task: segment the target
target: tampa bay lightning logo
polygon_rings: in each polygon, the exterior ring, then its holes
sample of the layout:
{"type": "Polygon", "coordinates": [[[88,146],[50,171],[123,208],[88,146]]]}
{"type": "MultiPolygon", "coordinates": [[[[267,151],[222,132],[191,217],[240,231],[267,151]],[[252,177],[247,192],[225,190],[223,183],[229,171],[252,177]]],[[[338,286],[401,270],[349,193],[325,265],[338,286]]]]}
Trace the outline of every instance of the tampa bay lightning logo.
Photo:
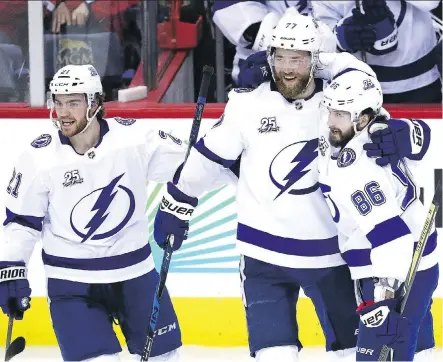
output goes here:
{"type": "Polygon", "coordinates": [[[51,135],[47,134],[43,134],[40,136],[31,143],[32,147],[36,148],[40,148],[45,147],[50,144],[52,139],[51,135]]]}
{"type": "Polygon", "coordinates": [[[309,172],[312,168],[312,162],[318,157],[318,139],[313,139],[308,141],[300,141],[285,147],[276,155],[271,163],[269,170],[269,174],[272,182],[280,191],[276,196],[274,200],[287,191],[293,195],[304,195],[315,191],[318,187],[318,172],[309,172]]]}
{"type": "Polygon", "coordinates": [[[82,243],[89,239],[92,240],[99,240],[111,237],[120,231],[128,223],[134,212],[135,208],[135,197],[130,189],[122,185],[117,184],[124,175],[124,173],[115,178],[106,186],[93,191],[81,199],[74,207],[71,213],[70,219],[70,223],[73,230],[78,236],[82,238],[82,243]],[[119,207],[112,207],[112,218],[108,219],[110,206],[114,201],[119,207]],[[92,215],[86,225],[79,225],[79,223],[85,220],[85,215],[92,215]]]}
{"type": "Polygon", "coordinates": [[[338,157],[337,163],[338,167],[342,168],[345,167],[349,166],[354,162],[356,158],[356,154],[354,150],[350,148],[344,148],[340,153],[338,157]]]}

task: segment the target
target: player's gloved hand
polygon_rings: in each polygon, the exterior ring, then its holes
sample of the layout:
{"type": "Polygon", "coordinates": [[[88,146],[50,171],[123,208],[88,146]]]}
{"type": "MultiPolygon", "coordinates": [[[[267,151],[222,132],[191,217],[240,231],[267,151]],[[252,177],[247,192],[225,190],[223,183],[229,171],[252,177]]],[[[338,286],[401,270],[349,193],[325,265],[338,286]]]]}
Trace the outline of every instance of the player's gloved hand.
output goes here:
{"type": "Polygon", "coordinates": [[[237,82],[239,87],[250,88],[254,88],[266,81],[272,80],[272,75],[267,59],[266,51],[259,51],[259,52],[252,54],[243,62],[239,66],[239,73],[237,82]]]}
{"type": "MultiPolygon", "coordinates": [[[[359,330],[358,334],[356,360],[359,361],[378,361],[382,347],[385,345],[395,350],[395,360],[413,360],[411,359],[396,359],[400,356],[406,356],[410,353],[409,349],[411,345],[409,340],[412,333],[410,331],[411,325],[408,319],[400,315],[397,311],[399,300],[394,298],[381,301],[376,303],[368,302],[359,306],[357,312],[360,316],[359,330]]],[[[414,355],[414,349],[411,354],[414,355]]]]}
{"type": "Polygon", "coordinates": [[[362,5],[368,22],[374,26],[376,34],[376,40],[372,49],[368,50],[371,54],[378,55],[386,54],[397,49],[398,43],[398,31],[395,19],[393,14],[387,5],[385,0],[363,0],[362,5]]]}
{"type": "Polygon", "coordinates": [[[397,164],[401,158],[408,158],[412,160],[421,160],[428,150],[430,142],[430,129],[428,125],[422,121],[418,120],[409,120],[391,119],[387,121],[383,120],[376,120],[369,125],[368,132],[373,143],[366,144],[362,147],[366,150],[368,157],[376,157],[376,163],[381,166],[385,166],[389,164],[397,164]]]}
{"type": "Polygon", "coordinates": [[[158,245],[163,249],[166,247],[166,239],[168,234],[174,234],[174,241],[172,246],[174,251],[180,248],[184,240],[186,240],[188,235],[189,223],[195,208],[198,203],[198,199],[187,195],[182,192],[173,184],[170,181],[167,185],[167,192],[162,198],[159,209],[156,215],[154,223],[154,238],[158,245]]]}
{"type": "Polygon", "coordinates": [[[393,18],[393,15],[387,4],[386,0],[362,0],[362,5],[364,12],[371,24],[374,24],[382,20],[392,16],[393,18]]]}
{"type": "Polygon", "coordinates": [[[23,313],[30,308],[30,300],[31,290],[26,275],[26,267],[24,262],[15,261],[13,262],[0,262],[0,305],[4,314],[15,317],[15,319],[19,320],[23,319],[23,313]]]}
{"type": "Polygon", "coordinates": [[[372,49],[376,40],[376,32],[373,25],[371,25],[365,15],[361,13],[359,9],[352,9],[352,16],[341,19],[338,23],[335,29],[335,33],[337,38],[339,48],[343,51],[354,52],[363,50],[368,51],[372,49]]]}

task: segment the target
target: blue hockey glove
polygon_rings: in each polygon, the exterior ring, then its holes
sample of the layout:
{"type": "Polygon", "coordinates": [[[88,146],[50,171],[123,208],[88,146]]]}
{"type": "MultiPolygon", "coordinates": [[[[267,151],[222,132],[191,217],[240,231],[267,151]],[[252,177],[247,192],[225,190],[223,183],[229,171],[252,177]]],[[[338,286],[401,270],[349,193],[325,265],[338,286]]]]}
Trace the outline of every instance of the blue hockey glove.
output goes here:
{"type": "Polygon", "coordinates": [[[393,14],[387,5],[385,0],[363,0],[363,8],[368,22],[373,25],[376,33],[376,40],[372,49],[368,50],[371,54],[378,55],[386,54],[396,50],[398,45],[398,31],[395,19],[393,14]]]}
{"type": "Polygon", "coordinates": [[[198,203],[198,199],[187,195],[182,192],[169,182],[167,185],[167,192],[162,198],[159,209],[156,215],[154,223],[154,238],[158,245],[163,249],[165,248],[167,235],[172,233],[174,236],[174,241],[172,246],[174,251],[180,248],[183,242],[187,238],[189,226],[189,221],[198,203]]]}
{"type": "Polygon", "coordinates": [[[422,121],[418,120],[407,120],[391,119],[387,121],[375,121],[370,124],[368,130],[372,143],[365,144],[363,147],[367,152],[367,157],[376,157],[376,163],[381,166],[385,166],[389,164],[397,164],[401,158],[408,158],[412,160],[421,160],[428,150],[430,142],[430,129],[428,125],[422,121]]]}
{"type": "Polygon", "coordinates": [[[25,263],[16,261],[12,262],[0,262],[0,305],[4,314],[15,317],[15,319],[19,320],[23,319],[23,313],[30,308],[30,300],[31,290],[26,275],[26,268],[25,263]]]}
{"type": "Polygon", "coordinates": [[[394,18],[393,14],[387,5],[386,0],[362,0],[362,5],[364,12],[368,19],[371,24],[375,24],[385,19],[390,17],[394,18]]]}
{"type": "Polygon", "coordinates": [[[259,51],[259,52],[252,54],[245,60],[239,64],[239,73],[237,82],[239,87],[250,88],[254,88],[266,81],[272,80],[271,70],[267,61],[266,51],[259,51]]]}
{"type": "Polygon", "coordinates": [[[415,345],[412,341],[411,325],[408,319],[400,315],[396,310],[399,303],[399,299],[387,299],[376,303],[362,305],[356,310],[360,317],[359,330],[358,334],[357,345],[356,361],[378,361],[382,347],[386,345],[394,350],[394,361],[412,361],[415,350],[415,345]],[[407,358],[412,354],[411,358],[407,358]]]}
{"type": "Polygon", "coordinates": [[[339,47],[342,51],[355,52],[363,50],[368,51],[372,49],[376,40],[376,32],[373,25],[370,24],[365,15],[361,13],[358,9],[352,9],[352,16],[341,19],[338,23],[335,29],[335,33],[337,37],[339,47]]]}

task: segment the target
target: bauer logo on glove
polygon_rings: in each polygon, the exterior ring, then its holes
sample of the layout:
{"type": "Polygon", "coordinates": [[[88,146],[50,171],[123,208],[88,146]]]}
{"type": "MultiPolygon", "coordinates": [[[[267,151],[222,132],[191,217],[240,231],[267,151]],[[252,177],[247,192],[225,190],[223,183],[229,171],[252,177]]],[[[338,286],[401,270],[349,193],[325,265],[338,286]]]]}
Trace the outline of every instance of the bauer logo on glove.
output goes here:
{"type": "Polygon", "coordinates": [[[382,324],[383,324],[387,317],[389,313],[389,308],[386,306],[382,306],[380,307],[375,309],[359,317],[364,325],[369,328],[374,328],[378,327],[382,324]]]}
{"type": "Polygon", "coordinates": [[[189,216],[190,219],[194,210],[194,208],[190,208],[179,205],[185,205],[180,203],[175,203],[170,200],[167,200],[164,195],[160,206],[161,210],[172,214],[180,214],[185,216],[189,216]]]}

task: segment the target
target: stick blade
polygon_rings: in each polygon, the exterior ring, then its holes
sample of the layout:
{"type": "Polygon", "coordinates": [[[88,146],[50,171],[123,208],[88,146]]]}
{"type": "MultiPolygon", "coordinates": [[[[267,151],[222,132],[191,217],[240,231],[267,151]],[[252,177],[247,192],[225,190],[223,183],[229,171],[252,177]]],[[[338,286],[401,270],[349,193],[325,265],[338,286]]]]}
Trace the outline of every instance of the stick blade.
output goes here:
{"type": "Polygon", "coordinates": [[[8,348],[7,349],[5,355],[5,361],[9,361],[10,360],[14,357],[22,352],[25,348],[26,342],[24,338],[23,337],[19,337],[12,341],[12,342],[8,348]]]}

